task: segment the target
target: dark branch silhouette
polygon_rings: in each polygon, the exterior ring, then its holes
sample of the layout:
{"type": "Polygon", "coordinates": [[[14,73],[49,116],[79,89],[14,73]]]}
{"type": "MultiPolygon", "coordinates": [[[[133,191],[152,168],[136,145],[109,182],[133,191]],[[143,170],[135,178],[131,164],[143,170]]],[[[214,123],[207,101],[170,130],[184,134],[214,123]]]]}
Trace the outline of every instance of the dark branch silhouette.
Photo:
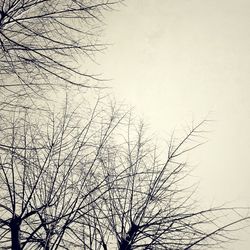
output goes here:
{"type": "Polygon", "coordinates": [[[0,4],[0,73],[1,77],[0,82],[0,89],[8,94],[13,93],[20,95],[31,95],[41,96],[44,89],[50,90],[58,86],[68,86],[73,85],[77,87],[91,87],[95,86],[94,81],[102,80],[99,77],[87,72],[88,69],[80,69],[80,62],[82,66],[85,58],[92,58],[94,52],[104,49],[105,45],[99,41],[99,32],[98,23],[101,23],[103,11],[111,10],[114,4],[120,1],[100,0],[83,1],[78,0],[2,0],[0,4]],[[92,83],[88,83],[91,79],[92,83]]]}
{"type": "Polygon", "coordinates": [[[192,126],[182,138],[178,140],[173,136],[164,151],[154,144],[152,138],[148,138],[143,124],[133,121],[131,113],[107,103],[100,97],[94,105],[89,104],[82,95],[83,104],[79,105],[74,86],[78,91],[80,87],[88,88],[94,86],[87,81],[101,80],[81,69],[78,64],[84,58],[91,58],[93,53],[104,48],[98,39],[97,23],[101,21],[103,11],[109,10],[120,1],[98,0],[1,0],[0,5],[0,195],[0,249],[26,250],[37,249],[49,250],[62,249],[107,250],[111,249],[126,250],[138,249],[143,250],[179,250],[216,248],[231,240],[234,231],[241,229],[249,218],[247,208],[241,208],[220,206],[203,209],[194,200],[195,188],[186,186],[185,181],[189,174],[189,168],[185,160],[188,153],[202,144],[203,127],[206,126],[207,120],[192,126]],[[55,92],[62,97],[65,93],[65,89],[67,94],[62,108],[60,101],[52,103],[51,98],[55,92]]]}

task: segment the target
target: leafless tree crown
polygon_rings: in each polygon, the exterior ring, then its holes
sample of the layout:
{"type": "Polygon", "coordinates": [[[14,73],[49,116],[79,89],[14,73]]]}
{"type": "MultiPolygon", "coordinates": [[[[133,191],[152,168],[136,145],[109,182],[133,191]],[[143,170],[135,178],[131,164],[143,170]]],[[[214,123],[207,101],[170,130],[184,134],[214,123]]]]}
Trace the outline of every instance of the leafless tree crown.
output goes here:
{"type": "Polygon", "coordinates": [[[193,126],[182,140],[171,140],[167,151],[160,155],[158,149],[147,136],[142,122],[137,125],[131,120],[131,115],[112,106],[104,109],[98,101],[94,107],[85,110],[84,115],[73,110],[67,104],[58,115],[53,112],[47,113],[47,118],[34,122],[35,117],[30,116],[28,112],[12,113],[11,119],[1,122],[0,153],[0,182],[1,186],[0,201],[0,244],[3,249],[94,249],[117,249],[121,250],[144,249],[213,249],[230,240],[230,230],[235,230],[237,225],[249,218],[242,215],[242,209],[219,207],[200,210],[193,199],[193,189],[183,186],[183,181],[188,175],[182,156],[199,145],[195,142],[203,123],[193,126]],[[222,219],[227,214],[231,216],[229,222],[222,219]]]}
{"type": "Polygon", "coordinates": [[[190,127],[179,141],[173,136],[163,151],[147,134],[144,124],[133,117],[131,113],[99,96],[96,101],[88,101],[83,95],[80,106],[74,91],[70,92],[69,86],[90,87],[86,79],[99,80],[76,66],[80,56],[91,57],[92,53],[103,48],[96,34],[96,23],[102,19],[102,11],[111,9],[113,5],[121,1],[97,0],[0,0],[0,167],[0,249],[25,250],[39,249],[44,250],[69,249],[100,250],[116,249],[121,250],[161,250],[214,249],[231,240],[231,231],[237,230],[249,217],[245,208],[213,207],[206,209],[200,209],[193,197],[195,189],[184,184],[189,172],[185,157],[189,152],[200,146],[207,120],[190,127]],[[61,96],[66,93],[63,106],[49,101],[52,90],[61,91],[61,96]]]}
{"type": "Polygon", "coordinates": [[[87,73],[87,69],[78,69],[79,60],[82,61],[87,57],[91,57],[93,53],[104,48],[98,38],[98,24],[102,18],[102,12],[105,10],[110,10],[117,1],[101,0],[90,0],[86,1],[78,0],[1,0],[0,7],[0,62],[1,66],[0,71],[1,78],[0,87],[11,92],[31,93],[39,95],[42,90],[46,88],[58,85],[74,85],[78,86],[89,87],[88,79],[99,80],[94,75],[87,73]]]}

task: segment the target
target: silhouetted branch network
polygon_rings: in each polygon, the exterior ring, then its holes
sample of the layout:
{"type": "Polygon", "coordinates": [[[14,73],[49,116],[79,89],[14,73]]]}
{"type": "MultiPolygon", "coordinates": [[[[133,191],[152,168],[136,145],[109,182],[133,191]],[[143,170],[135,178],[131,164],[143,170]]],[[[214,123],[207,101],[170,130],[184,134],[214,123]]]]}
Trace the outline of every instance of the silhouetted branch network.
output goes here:
{"type": "Polygon", "coordinates": [[[185,187],[184,182],[188,175],[187,165],[182,157],[199,144],[200,130],[205,121],[191,128],[182,140],[171,140],[167,151],[159,155],[159,150],[147,136],[143,124],[133,121],[131,114],[113,106],[104,107],[100,99],[92,108],[79,111],[71,110],[67,103],[62,111],[56,114],[52,111],[47,113],[47,120],[36,118],[33,113],[15,111],[10,118],[1,122],[0,165],[0,215],[0,244],[3,249],[90,249],[117,249],[121,250],[142,249],[214,249],[229,240],[231,236],[230,230],[237,230],[248,217],[242,213],[247,209],[236,208],[216,207],[200,210],[193,198],[194,188],[185,187]],[[230,215],[230,220],[226,219],[225,215],[230,215]]]}
{"type": "Polygon", "coordinates": [[[190,127],[182,139],[171,138],[169,144],[164,152],[147,135],[144,124],[132,118],[132,114],[113,104],[106,104],[105,98],[100,98],[93,104],[82,97],[82,104],[77,107],[77,99],[73,87],[90,87],[88,80],[99,80],[93,75],[87,73],[79,68],[78,64],[83,57],[92,57],[92,53],[103,49],[103,44],[99,43],[95,24],[101,20],[103,11],[110,10],[112,6],[121,1],[97,0],[1,0],[0,5],[0,178],[0,249],[26,250],[39,249],[48,250],[63,249],[106,250],[110,249],[127,250],[137,249],[142,250],[179,250],[216,248],[231,240],[231,232],[240,229],[249,218],[246,208],[211,207],[207,209],[200,209],[194,199],[195,188],[185,186],[185,181],[189,173],[185,156],[200,145],[203,128],[207,124],[206,120],[190,127]],[[62,108],[58,101],[54,107],[49,100],[53,91],[59,91],[63,97],[65,87],[73,102],[67,97],[62,108]]]}
{"type": "Polygon", "coordinates": [[[88,73],[86,69],[82,69],[79,67],[87,57],[92,57],[94,52],[102,50],[105,46],[98,40],[98,28],[97,24],[101,22],[103,11],[111,10],[114,4],[120,1],[100,0],[1,0],[0,5],[0,75],[1,77],[0,88],[10,93],[15,93],[21,96],[27,94],[41,95],[43,89],[51,89],[58,85],[68,86],[73,85],[77,87],[90,87],[95,85],[87,83],[90,80],[99,81],[98,76],[88,73]]]}

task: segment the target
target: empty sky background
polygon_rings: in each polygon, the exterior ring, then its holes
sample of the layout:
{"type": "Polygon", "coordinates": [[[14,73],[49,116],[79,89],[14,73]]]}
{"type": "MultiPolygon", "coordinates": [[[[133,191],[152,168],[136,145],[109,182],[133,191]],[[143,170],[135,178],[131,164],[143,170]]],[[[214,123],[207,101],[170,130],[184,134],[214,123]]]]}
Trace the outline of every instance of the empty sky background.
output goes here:
{"type": "MultiPolygon", "coordinates": [[[[96,58],[100,66],[96,66],[98,72],[103,72],[104,77],[113,79],[110,83],[113,92],[117,99],[135,107],[135,112],[141,115],[153,130],[167,138],[174,128],[184,125],[194,120],[199,121],[210,113],[209,118],[217,120],[207,128],[212,131],[206,135],[208,143],[192,153],[191,162],[196,168],[193,174],[200,180],[200,187],[199,192],[202,202],[217,204],[230,201],[235,205],[250,206],[250,68],[250,0],[127,0],[125,6],[121,6],[118,11],[110,12],[105,19],[106,25],[105,29],[104,40],[113,44],[101,55],[96,58]]],[[[240,234],[243,241],[225,247],[226,249],[248,250],[250,243],[250,229],[248,233],[244,232],[240,234]]]]}

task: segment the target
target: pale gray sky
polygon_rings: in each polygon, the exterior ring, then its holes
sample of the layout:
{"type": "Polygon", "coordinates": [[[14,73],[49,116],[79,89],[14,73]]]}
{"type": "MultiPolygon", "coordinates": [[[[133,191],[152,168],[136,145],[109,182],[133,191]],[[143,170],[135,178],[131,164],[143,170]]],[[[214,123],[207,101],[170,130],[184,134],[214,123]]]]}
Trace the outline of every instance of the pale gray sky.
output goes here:
{"type": "MultiPolygon", "coordinates": [[[[211,201],[215,203],[231,201],[235,204],[250,206],[250,131],[250,68],[250,0],[126,0],[126,6],[121,7],[119,11],[113,12],[106,16],[105,40],[114,44],[103,55],[98,57],[98,71],[103,72],[105,77],[114,79],[111,83],[114,94],[118,100],[122,100],[135,107],[137,113],[142,114],[153,129],[167,136],[174,127],[185,124],[193,119],[198,121],[212,111],[211,118],[217,119],[211,126],[212,132],[207,135],[209,142],[194,153],[192,158],[197,167],[195,174],[201,180],[200,189],[202,199],[211,201]]],[[[225,249],[249,250],[250,234],[241,233],[243,242],[238,242],[225,249]]]]}

